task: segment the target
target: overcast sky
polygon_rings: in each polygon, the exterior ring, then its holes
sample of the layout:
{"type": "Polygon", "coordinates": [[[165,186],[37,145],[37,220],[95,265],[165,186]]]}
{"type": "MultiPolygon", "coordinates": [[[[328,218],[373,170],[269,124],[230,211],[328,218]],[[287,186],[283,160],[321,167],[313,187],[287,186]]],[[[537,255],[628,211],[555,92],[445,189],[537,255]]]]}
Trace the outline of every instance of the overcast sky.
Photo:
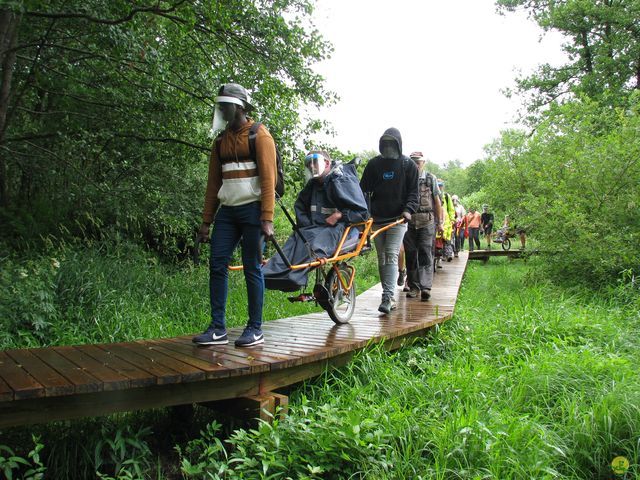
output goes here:
{"type": "Polygon", "coordinates": [[[513,125],[520,103],[519,99],[507,100],[500,90],[513,85],[518,71],[529,72],[542,62],[563,63],[560,35],[546,35],[540,43],[541,29],[523,14],[497,15],[493,0],[394,0],[387,2],[376,0],[318,0],[313,20],[324,36],[334,45],[335,51],[331,59],[316,65],[314,69],[325,77],[327,87],[342,97],[338,104],[320,111],[320,117],[331,121],[339,134],[330,142],[342,150],[357,152],[377,150],[379,136],[390,126],[398,127],[403,137],[404,154],[420,149],[431,161],[443,164],[449,160],[459,159],[466,165],[483,156],[483,147],[499,135],[500,130],[513,125]]]}

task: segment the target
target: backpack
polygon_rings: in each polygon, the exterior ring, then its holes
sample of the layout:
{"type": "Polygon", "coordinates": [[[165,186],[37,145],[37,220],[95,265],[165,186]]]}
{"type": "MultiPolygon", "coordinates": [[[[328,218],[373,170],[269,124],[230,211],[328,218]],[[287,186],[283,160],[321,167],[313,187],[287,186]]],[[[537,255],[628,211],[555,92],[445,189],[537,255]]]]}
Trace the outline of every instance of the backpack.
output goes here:
{"type": "MultiPolygon", "coordinates": [[[[283,162],[278,148],[276,144],[276,161],[277,175],[275,189],[275,193],[277,197],[282,197],[284,194],[284,175],[283,162]]],[[[249,145],[249,157],[257,164],[256,139],[258,130],[262,125],[262,123],[256,122],[250,128],[248,137],[249,145]]],[[[215,141],[216,154],[218,159],[220,159],[220,148],[223,132],[218,135],[215,141]]]]}

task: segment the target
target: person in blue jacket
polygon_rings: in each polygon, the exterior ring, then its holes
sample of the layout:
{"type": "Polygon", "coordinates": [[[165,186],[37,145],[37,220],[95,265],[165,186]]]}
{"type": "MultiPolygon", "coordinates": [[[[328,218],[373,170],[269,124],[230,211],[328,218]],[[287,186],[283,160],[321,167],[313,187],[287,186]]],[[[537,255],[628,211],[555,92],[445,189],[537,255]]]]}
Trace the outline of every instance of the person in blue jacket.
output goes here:
{"type": "MultiPolygon", "coordinates": [[[[402,153],[402,140],[400,132],[395,128],[388,128],[379,140],[380,155],[373,158],[367,163],[360,182],[361,189],[369,201],[369,210],[374,222],[374,228],[379,228],[393,222],[401,217],[408,221],[418,208],[418,170],[414,162],[402,153]]],[[[382,300],[378,310],[386,315],[396,308],[394,294],[397,276],[398,255],[407,227],[405,223],[392,227],[374,238],[377,253],[379,273],[383,289],[382,300]]]]}

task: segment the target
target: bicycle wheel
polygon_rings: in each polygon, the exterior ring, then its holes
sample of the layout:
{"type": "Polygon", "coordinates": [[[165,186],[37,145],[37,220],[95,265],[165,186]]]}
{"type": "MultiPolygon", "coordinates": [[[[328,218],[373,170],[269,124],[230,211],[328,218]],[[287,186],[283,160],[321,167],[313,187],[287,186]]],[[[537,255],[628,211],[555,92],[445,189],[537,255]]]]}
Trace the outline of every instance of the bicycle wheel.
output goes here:
{"type": "Polygon", "coordinates": [[[509,238],[505,237],[502,243],[502,249],[506,251],[510,250],[511,246],[511,243],[509,238]]]}
{"type": "MultiPolygon", "coordinates": [[[[329,296],[328,301],[323,307],[327,312],[332,320],[337,324],[341,324],[348,323],[354,312],[356,299],[355,279],[348,291],[345,291],[335,270],[332,268],[328,275],[325,284],[329,296]]],[[[347,284],[352,275],[353,267],[342,262],[338,268],[343,279],[347,284]]]]}

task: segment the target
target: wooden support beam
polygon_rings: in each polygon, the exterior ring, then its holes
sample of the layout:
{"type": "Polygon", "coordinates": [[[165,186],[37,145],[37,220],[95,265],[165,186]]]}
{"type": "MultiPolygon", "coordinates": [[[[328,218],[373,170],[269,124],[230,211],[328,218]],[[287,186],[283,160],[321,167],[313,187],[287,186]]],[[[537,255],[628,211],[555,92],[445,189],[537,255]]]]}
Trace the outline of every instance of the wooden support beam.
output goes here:
{"type": "Polygon", "coordinates": [[[288,412],[288,396],[272,392],[262,393],[262,394],[246,396],[233,399],[211,402],[206,402],[200,403],[200,405],[246,421],[259,420],[272,424],[275,418],[281,420],[288,412]]]}

